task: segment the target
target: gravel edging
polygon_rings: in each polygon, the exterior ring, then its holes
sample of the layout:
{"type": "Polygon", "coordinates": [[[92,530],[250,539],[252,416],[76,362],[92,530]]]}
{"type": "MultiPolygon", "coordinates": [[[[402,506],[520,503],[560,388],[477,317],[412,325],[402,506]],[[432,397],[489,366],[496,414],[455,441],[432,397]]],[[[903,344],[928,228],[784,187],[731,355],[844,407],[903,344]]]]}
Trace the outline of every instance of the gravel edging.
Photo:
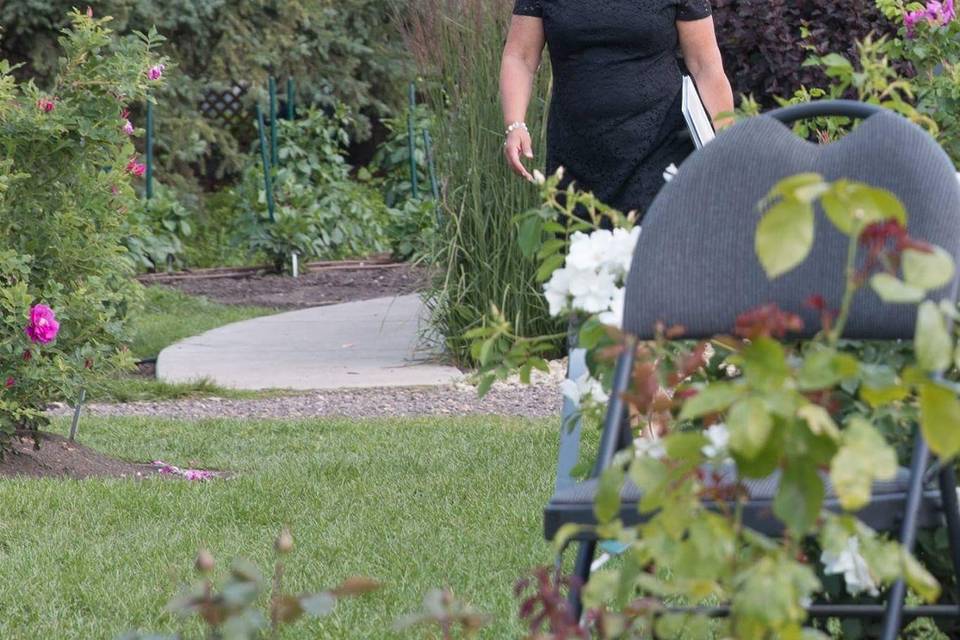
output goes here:
{"type": "MultiPolygon", "coordinates": [[[[91,416],[114,417],[138,416],[198,420],[223,418],[246,419],[298,419],[324,417],[371,418],[428,416],[493,415],[531,418],[558,416],[563,402],[558,386],[553,384],[538,384],[530,386],[498,384],[483,398],[478,398],[475,388],[464,385],[438,387],[353,389],[310,392],[298,395],[256,399],[228,399],[216,397],[150,402],[137,402],[120,404],[92,403],[84,406],[83,413],[91,416]]],[[[48,413],[53,416],[66,416],[72,413],[69,407],[53,407],[48,413]]]]}

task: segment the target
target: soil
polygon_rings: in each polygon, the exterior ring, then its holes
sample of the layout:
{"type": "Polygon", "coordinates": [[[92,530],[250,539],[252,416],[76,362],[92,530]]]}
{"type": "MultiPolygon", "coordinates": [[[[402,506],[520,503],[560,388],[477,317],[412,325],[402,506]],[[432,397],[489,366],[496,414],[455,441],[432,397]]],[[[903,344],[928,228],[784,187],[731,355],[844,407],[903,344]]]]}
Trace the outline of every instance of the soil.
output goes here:
{"type": "Polygon", "coordinates": [[[69,442],[66,438],[51,434],[41,434],[39,450],[35,449],[35,442],[32,436],[13,440],[12,451],[6,452],[0,464],[0,477],[13,477],[17,476],[83,479],[97,477],[140,478],[157,475],[157,468],[150,464],[138,464],[112,458],[75,442],[69,442]]]}
{"type": "Polygon", "coordinates": [[[424,290],[428,281],[428,273],[425,268],[403,263],[383,265],[372,264],[353,266],[347,265],[317,269],[294,278],[288,275],[264,274],[260,273],[244,274],[239,277],[225,277],[221,274],[205,275],[201,273],[176,278],[144,280],[174,288],[188,294],[204,296],[221,304],[255,306],[289,310],[409,294],[424,290]]]}

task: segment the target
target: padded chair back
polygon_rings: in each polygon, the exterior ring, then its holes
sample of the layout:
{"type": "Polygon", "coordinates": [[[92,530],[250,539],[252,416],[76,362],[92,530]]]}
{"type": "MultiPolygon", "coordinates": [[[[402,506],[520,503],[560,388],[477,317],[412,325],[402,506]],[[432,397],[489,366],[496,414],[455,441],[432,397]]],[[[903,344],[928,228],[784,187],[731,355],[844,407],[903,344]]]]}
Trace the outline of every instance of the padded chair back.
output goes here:
{"type": "MultiPolygon", "coordinates": [[[[813,251],[801,267],[772,281],[767,278],[754,251],[755,230],[761,215],[757,204],[779,180],[802,172],[818,172],[830,181],[846,178],[889,190],[901,199],[908,212],[908,231],[913,237],[940,245],[960,263],[960,188],[954,166],[943,150],[926,132],[899,115],[884,111],[865,119],[853,132],[837,142],[819,146],[797,137],[788,126],[767,115],[739,122],[685,161],[676,177],[664,187],[646,214],[627,284],[624,329],[642,339],[653,338],[657,322],[686,327],[685,337],[702,338],[732,331],[737,315],[768,302],[777,303],[782,309],[802,315],[807,338],[820,329],[817,313],[803,307],[810,294],[821,294],[833,308],[839,306],[842,297],[848,241],[818,210],[813,251]]],[[[860,339],[908,339],[914,337],[916,306],[884,304],[867,286],[857,294],[845,337],[860,339]]],[[[932,297],[957,300],[958,278],[932,297]]]]}

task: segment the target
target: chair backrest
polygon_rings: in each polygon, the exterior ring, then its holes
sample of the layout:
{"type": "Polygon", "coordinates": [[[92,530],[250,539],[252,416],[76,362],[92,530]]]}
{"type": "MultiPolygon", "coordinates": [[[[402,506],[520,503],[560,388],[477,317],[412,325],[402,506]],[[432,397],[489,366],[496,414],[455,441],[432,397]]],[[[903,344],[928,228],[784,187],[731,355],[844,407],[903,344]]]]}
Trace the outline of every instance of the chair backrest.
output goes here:
{"type": "MultiPolygon", "coordinates": [[[[799,268],[772,281],[767,278],[754,251],[755,229],[761,215],[757,204],[779,180],[803,172],[818,172],[829,181],[846,178],[889,190],[904,202],[909,216],[908,231],[913,237],[943,246],[960,264],[960,188],[953,163],[931,136],[901,116],[886,111],[866,118],[852,133],[834,143],[819,145],[798,138],[788,126],[769,116],[760,116],[738,123],[685,161],[676,177],[664,187],[647,212],[627,283],[624,329],[642,339],[653,337],[657,322],[686,327],[685,337],[700,338],[731,332],[740,313],[770,302],[804,317],[806,338],[820,329],[818,314],[802,304],[810,295],[820,294],[835,308],[842,298],[848,241],[818,210],[813,252],[799,268]]],[[[845,336],[858,339],[906,339],[914,337],[916,306],[885,304],[867,287],[858,292],[845,336]]],[[[957,300],[958,278],[933,297],[957,300]]]]}

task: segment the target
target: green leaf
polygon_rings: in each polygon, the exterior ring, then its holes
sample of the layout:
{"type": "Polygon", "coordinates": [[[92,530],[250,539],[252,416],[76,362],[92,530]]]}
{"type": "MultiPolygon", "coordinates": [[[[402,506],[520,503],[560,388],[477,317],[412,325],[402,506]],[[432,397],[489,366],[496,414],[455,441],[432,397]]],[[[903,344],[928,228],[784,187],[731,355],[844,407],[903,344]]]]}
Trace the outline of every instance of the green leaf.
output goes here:
{"type": "Polygon", "coordinates": [[[826,436],[834,440],[839,440],[841,436],[840,430],[828,411],[824,407],[811,403],[802,407],[797,411],[797,415],[806,422],[813,434],[826,436]]]}
{"type": "Polygon", "coordinates": [[[764,402],[758,398],[747,398],[737,402],[730,410],[727,418],[727,422],[730,433],[730,447],[731,451],[748,460],[754,459],[765,448],[773,427],[773,421],[764,402]]]}
{"type": "Polygon", "coordinates": [[[598,481],[594,505],[594,512],[599,524],[606,524],[618,519],[621,503],[620,494],[624,483],[625,473],[621,467],[613,466],[605,470],[601,475],[598,481]]]}
{"type": "Polygon", "coordinates": [[[939,373],[947,369],[952,362],[954,345],[945,320],[938,305],[931,301],[926,301],[918,308],[916,331],[914,342],[914,346],[918,364],[925,370],[932,373],[939,373]]]}
{"type": "Polygon", "coordinates": [[[768,338],[758,338],[742,351],[740,364],[745,377],[749,380],[751,385],[755,387],[769,389],[781,387],[790,374],[784,347],[775,340],[768,338]]]}
{"type": "Polygon", "coordinates": [[[808,532],[813,526],[820,514],[825,494],[824,484],[814,465],[807,461],[800,459],[791,461],[782,474],[778,491],[773,504],[774,513],[798,538],[808,532]]]}
{"type": "Polygon", "coordinates": [[[730,406],[742,393],[742,387],[729,382],[716,382],[702,388],[697,394],[685,401],[680,414],[680,420],[690,420],[708,415],[722,412],[730,406]]]}
{"type": "Polygon", "coordinates": [[[937,384],[929,382],[920,387],[920,409],[921,417],[920,422],[922,431],[932,451],[937,455],[943,458],[951,458],[960,452],[960,400],[952,389],[937,384]]]}
{"type": "Polygon", "coordinates": [[[884,302],[892,304],[915,304],[923,300],[925,296],[924,290],[906,283],[886,272],[873,274],[870,280],[870,286],[874,291],[884,302]]]}
{"type": "Polygon", "coordinates": [[[805,203],[811,203],[829,188],[829,184],[825,182],[822,175],[815,173],[802,173],[787,178],[781,181],[771,190],[770,197],[782,197],[795,199],[805,203]]]}
{"type": "Polygon", "coordinates": [[[546,282],[550,278],[554,271],[562,267],[566,257],[560,254],[556,254],[551,256],[544,261],[539,268],[536,275],[536,280],[539,282],[546,282]]]}
{"type": "Polygon", "coordinates": [[[859,393],[861,398],[873,408],[878,408],[892,404],[906,399],[910,394],[910,388],[903,385],[894,385],[886,387],[872,387],[865,384],[860,387],[859,393]]]}
{"type": "Polygon", "coordinates": [[[800,370],[798,379],[799,387],[802,391],[808,391],[824,389],[833,387],[843,380],[855,377],[859,369],[859,362],[850,355],[837,353],[834,349],[823,349],[806,355],[800,370]]]}
{"type": "Polygon", "coordinates": [[[821,204],[828,218],[841,232],[848,236],[857,236],[867,224],[893,219],[906,226],[907,215],[903,204],[890,192],[847,180],[838,180],[832,184],[832,188],[821,197],[821,204]]]}
{"type": "Polygon", "coordinates": [[[533,257],[537,252],[540,247],[543,233],[543,224],[542,220],[539,216],[533,215],[526,218],[520,225],[518,236],[518,242],[522,255],[527,258],[533,257]]]}
{"type": "Polygon", "coordinates": [[[873,480],[890,480],[896,475],[897,469],[896,453],[870,423],[861,417],[857,416],[852,418],[843,433],[841,448],[832,461],[830,476],[841,505],[846,511],[857,511],[869,503],[873,480]]]}
{"type": "Polygon", "coordinates": [[[941,592],[941,588],[935,577],[927,571],[925,567],[917,561],[915,557],[905,549],[901,547],[902,560],[904,576],[905,580],[910,588],[915,592],[925,601],[932,604],[938,600],[941,592]]]}
{"type": "Polygon", "coordinates": [[[933,247],[930,252],[919,251],[915,249],[907,248],[902,255],[902,268],[905,281],[911,285],[928,291],[938,289],[948,284],[953,278],[955,271],[954,261],[950,254],[940,247],[933,247]]]}
{"type": "Polygon", "coordinates": [[[757,227],[755,239],[755,250],[768,277],[772,279],[789,272],[804,261],[812,248],[814,239],[814,212],[811,204],[806,204],[798,200],[785,198],[772,206],[763,217],[757,227]]]}

